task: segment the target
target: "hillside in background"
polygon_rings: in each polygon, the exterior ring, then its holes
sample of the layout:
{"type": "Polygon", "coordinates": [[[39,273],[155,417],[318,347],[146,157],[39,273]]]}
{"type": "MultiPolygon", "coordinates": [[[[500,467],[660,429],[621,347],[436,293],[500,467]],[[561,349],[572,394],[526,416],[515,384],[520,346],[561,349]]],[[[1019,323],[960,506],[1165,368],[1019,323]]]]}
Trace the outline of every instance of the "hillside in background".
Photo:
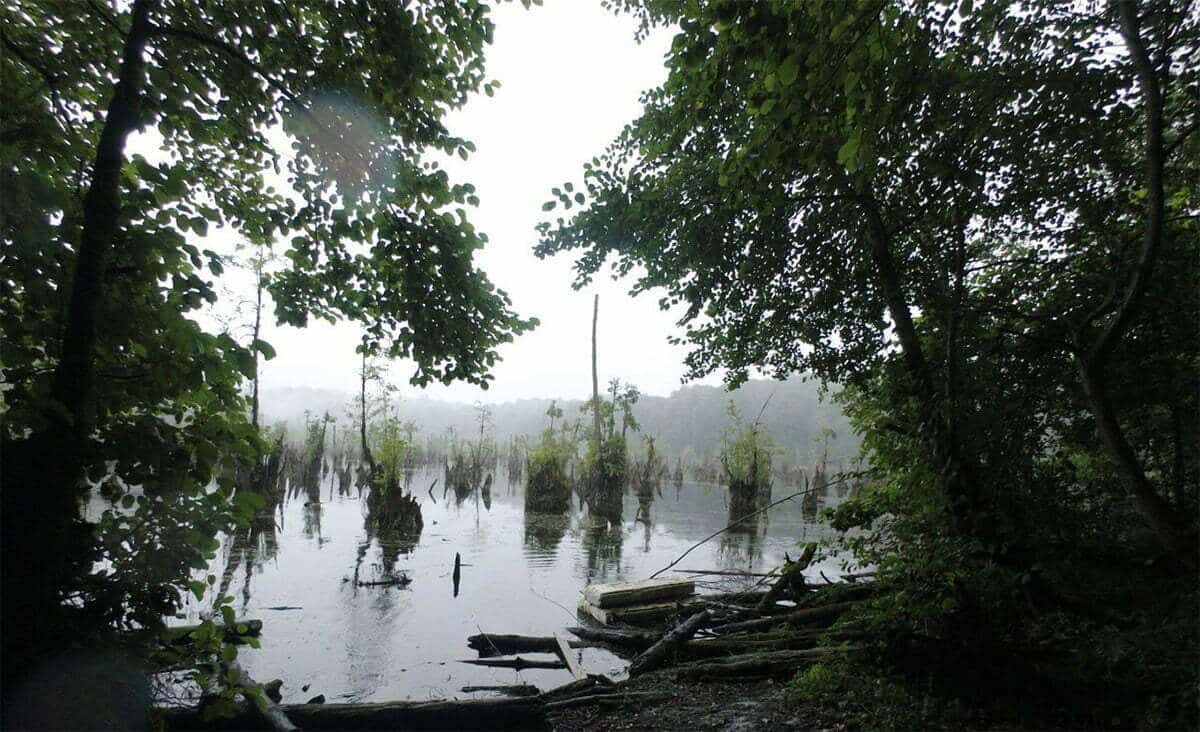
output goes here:
{"type": "MultiPolygon", "coordinates": [[[[819,457],[827,434],[830,462],[849,460],[857,455],[858,442],[837,405],[827,393],[822,399],[819,382],[795,377],[786,381],[752,380],[733,392],[715,386],[697,385],[684,386],[668,396],[643,396],[633,408],[643,434],[655,437],[657,449],[668,456],[700,459],[717,455],[723,432],[730,423],[726,408],[731,399],[745,420],[752,420],[762,411],[762,419],[781,451],[782,461],[807,465],[819,457]]],[[[316,416],[326,412],[348,426],[358,407],[353,394],[305,387],[266,389],[262,404],[264,422],[284,422],[294,436],[303,424],[306,411],[316,416]]],[[[442,436],[450,429],[460,435],[473,435],[478,429],[474,405],[418,398],[399,401],[399,418],[413,421],[418,427],[421,442],[428,435],[442,436]]],[[[550,399],[530,399],[489,405],[493,415],[495,440],[503,444],[516,435],[537,436],[545,427],[550,399]]],[[[579,417],[583,400],[558,400],[567,420],[579,417]]],[[[642,440],[636,438],[629,443],[635,450],[642,440]]]]}

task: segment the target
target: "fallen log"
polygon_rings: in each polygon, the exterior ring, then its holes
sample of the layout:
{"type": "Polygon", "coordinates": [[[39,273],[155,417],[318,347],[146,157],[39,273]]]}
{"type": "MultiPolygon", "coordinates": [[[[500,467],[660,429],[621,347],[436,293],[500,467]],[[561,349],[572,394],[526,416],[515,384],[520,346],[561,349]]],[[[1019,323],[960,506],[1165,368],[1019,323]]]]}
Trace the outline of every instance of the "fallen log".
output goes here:
{"type": "Polygon", "coordinates": [[[725,602],[733,604],[747,604],[756,603],[765,594],[764,590],[749,589],[744,591],[725,592],[702,595],[701,600],[708,602],[725,602]]]}
{"type": "Polygon", "coordinates": [[[658,640],[659,635],[647,630],[623,628],[600,628],[584,626],[567,627],[568,631],[580,638],[585,640],[635,648],[641,650],[649,647],[658,640]]]}
{"type": "Polygon", "coordinates": [[[578,706],[583,706],[591,704],[620,705],[638,701],[646,701],[669,698],[671,694],[664,692],[614,692],[573,697],[559,701],[545,702],[545,708],[550,711],[578,706]]]}
{"type": "Polygon", "coordinates": [[[263,686],[259,684],[245,672],[235,660],[226,664],[227,671],[235,683],[249,690],[254,691],[262,698],[263,703],[256,703],[252,702],[249,706],[252,712],[256,713],[270,728],[279,732],[292,732],[299,729],[286,714],[280,708],[276,702],[263,686]]]}
{"type": "MultiPolygon", "coordinates": [[[[546,723],[544,704],[539,697],[454,700],[419,702],[388,702],[355,704],[281,705],[280,710],[304,730],[378,730],[385,729],[430,730],[497,729],[542,729],[546,723]]],[[[214,725],[203,720],[197,709],[169,709],[164,715],[168,729],[212,729],[214,725]]],[[[230,729],[256,729],[255,721],[247,712],[227,724],[230,729]]]]}
{"type": "MultiPolygon", "coordinates": [[[[557,641],[554,637],[548,636],[543,637],[506,634],[490,634],[485,633],[469,636],[467,640],[468,646],[479,653],[481,658],[485,658],[524,652],[531,653],[556,653],[558,649],[557,641]]],[[[569,645],[573,648],[590,647],[585,641],[570,641],[569,645]]]]}
{"type": "Polygon", "coordinates": [[[514,685],[472,686],[465,686],[460,689],[465,693],[488,692],[493,692],[512,697],[525,697],[536,696],[540,694],[540,690],[535,686],[527,684],[518,684],[514,685]]]}
{"type": "Polygon", "coordinates": [[[638,675],[655,669],[664,664],[677,650],[682,643],[691,639],[697,631],[710,617],[709,611],[703,610],[693,615],[666,634],[657,642],[633,660],[629,668],[630,676],[638,675]]]}
{"type": "MultiPolygon", "coordinates": [[[[216,627],[224,632],[227,639],[242,636],[256,636],[260,634],[263,628],[263,621],[259,619],[237,619],[233,625],[228,627],[221,623],[216,623],[216,627]]],[[[164,636],[168,642],[178,642],[187,639],[188,635],[202,627],[198,624],[180,626],[169,626],[164,629],[164,636]]],[[[136,633],[141,631],[132,631],[136,633]]]]}
{"type": "Polygon", "coordinates": [[[756,608],[761,612],[766,612],[773,608],[778,600],[783,596],[784,592],[789,591],[795,586],[803,587],[804,583],[803,571],[808,567],[815,555],[817,544],[809,543],[805,547],[800,557],[794,562],[787,566],[761,599],[756,608]]]}
{"type": "Polygon", "coordinates": [[[398,586],[403,587],[411,584],[412,579],[404,575],[398,577],[372,581],[359,581],[356,583],[358,587],[388,586],[398,586]]]}
{"type": "Polygon", "coordinates": [[[480,666],[502,668],[512,668],[516,670],[529,669],[564,669],[568,667],[564,661],[532,661],[518,656],[511,659],[465,659],[458,662],[480,666]]]}
{"type": "Polygon", "coordinates": [[[589,585],[584,591],[584,600],[595,608],[606,609],[635,605],[643,605],[687,598],[694,594],[695,586],[692,580],[651,579],[642,581],[618,583],[589,585]]]}
{"type": "Polygon", "coordinates": [[[618,685],[603,675],[591,674],[584,678],[573,681],[545,692],[539,697],[546,702],[570,698],[583,694],[596,693],[596,688],[603,688],[610,691],[616,689],[618,685]]]}
{"type": "Polygon", "coordinates": [[[677,679],[699,679],[737,676],[792,675],[799,669],[816,663],[828,658],[856,650],[858,648],[814,648],[803,650],[792,650],[736,655],[721,659],[716,659],[679,665],[674,670],[677,679]]]}
{"type": "Polygon", "coordinates": [[[768,617],[725,624],[709,628],[710,632],[720,635],[770,628],[782,624],[793,625],[825,622],[835,619],[855,604],[852,601],[796,610],[768,617]]]}
{"type": "Polygon", "coordinates": [[[556,644],[557,654],[566,665],[572,676],[576,679],[582,679],[586,677],[575,656],[571,653],[571,649],[567,640],[561,635],[554,636],[556,644]]]}
{"type": "Polygon", "coordinates": [[[685,569],[672,569],[671,572],[699,575],[730,576],[747,577],[756,577],[761,578],[775,576],[769,573],[761,573],[725,570],[707,570],[685,569]]]}
{"type": "Polygon", "coordinates": [[[579,601],[578,610],[603,625],[618,623],[631,624],[650,624],[697,607],[702,603],[697,595],[671,602],[665,602],[607,608],[601,608],[591,604],[586,599],[579,601]]]}

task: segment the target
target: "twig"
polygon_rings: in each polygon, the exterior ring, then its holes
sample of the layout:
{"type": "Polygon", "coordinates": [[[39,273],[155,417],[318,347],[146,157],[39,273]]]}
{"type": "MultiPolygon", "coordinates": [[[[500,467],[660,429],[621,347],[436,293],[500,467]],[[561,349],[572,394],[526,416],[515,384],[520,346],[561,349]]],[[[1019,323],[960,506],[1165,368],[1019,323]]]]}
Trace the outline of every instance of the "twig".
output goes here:
{"type": "MultiPolygon", "coordinates": [[[[782,503],[803,495],[814,492],[817,488],[809,488],[792,494],[771,503],[763,508],[750,513],[736,520],[725,527],[711,534],[690,547],[678,557],[666,566],[652,574],[649,578],[652,579],[672,568],[686,556],[701,545],[735,527],[749,519],[761,514],[782,503]]],[[[844,477],[826,484],[826,488],[845,482],[848,478],[844,477]]]]}

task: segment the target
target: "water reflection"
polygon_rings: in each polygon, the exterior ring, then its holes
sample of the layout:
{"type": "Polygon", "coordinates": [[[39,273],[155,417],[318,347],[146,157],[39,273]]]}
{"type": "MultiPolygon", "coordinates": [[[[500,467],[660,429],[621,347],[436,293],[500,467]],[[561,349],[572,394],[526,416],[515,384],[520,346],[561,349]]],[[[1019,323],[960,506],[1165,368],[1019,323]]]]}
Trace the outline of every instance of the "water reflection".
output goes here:
{"type": "MultiPolygon", "coordinates": [[[[480,631],[548,635],[568,624],[580,591],[588,582],[634,580],[647,577],[742,514],[724,487],[685,482],[664,493],[661,481],[621,491],[614,521],[596,507],[567,498],[558,511],[534,512],[523,481],[513,484],[502,469],[485,492],[487,472],[474,494],[478,510],[462,510],[430,489],[435,479],[444,478],[444,466],[420,472],[400,485],[392,500],[420,508],[420,526],[361,478],[357,468],[338,458],[316,487],[326,499],[314,505],[296,462],[285,460],[274,511],[265,510],[253,527],[225,538],[220,564],[209,570],[220,578],[220,592],[238,596],[239,613],[265,620],[262,650],[244,649],[239,659],[253,677],[284,678],[287,689],[313,684],[306,697],[322,692],[330,699],[363,701],[453,696],[461,685],[511,683],[511,672],[453,666],[453,659],[461,657],[466,637],[480,631]],[[459,553],[465,576],[454,599],[452,568],[459,553]],[[371,584],[403,576],[412,584],[371,584]]],[[[764,571],[818,532],[798,500],[782,504],[693,550],[682,568],[764,571]]],[[[568,681],[557,671],[523,671],[522,680],[549,688],[568,681]]],[[[585,665],[601,672],[618,663],[614,658],[585,655],[585,665]]],[[[833,576],[837,566],[828,561],[815,568],[833,576]]]]}
{"type": "Polygon", "coordinates": [[[619,573],[621,566],[623,539],[623,525],[619,522],[613,522],[600,515],[591,515],[587,517],[582,539],[588,582],[605,580],[614,577],[619,573]]]}

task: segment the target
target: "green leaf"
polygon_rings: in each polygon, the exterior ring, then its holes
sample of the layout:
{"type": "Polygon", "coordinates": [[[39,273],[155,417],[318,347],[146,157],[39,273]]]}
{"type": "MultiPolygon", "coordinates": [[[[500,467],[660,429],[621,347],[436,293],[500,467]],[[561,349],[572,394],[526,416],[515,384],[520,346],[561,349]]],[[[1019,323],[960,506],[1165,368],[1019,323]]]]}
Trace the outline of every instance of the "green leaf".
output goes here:
{"type": "Polygon", "coordinates": [[[856,134],[848,139],[839,149],[837,155],[837,161],[842,165],[850,172],[856,172],[858,165],[858,154],[861,142],[861,138],[856,134]]]}
{"type": "Polygon", "coordinates": [[[542,211],[547,212],[552,210],[557,206],[557,201],[548,201],[542,205],[542,211]]]}
{"type": "Polygon", "coordinates": [[[795,82],[798,77],[799,71],[799,59],[797,54],[791,54],[776,70],[775,77],[780,85],[786,87],[795,82]]]}
{"type": "Polygon", "coordinates": [[[265,360],[270,360],[276,357],[276,350],[267,342],[260,339],[255,339],[252,343],[252,348],[262,354],[265,360]]]}

